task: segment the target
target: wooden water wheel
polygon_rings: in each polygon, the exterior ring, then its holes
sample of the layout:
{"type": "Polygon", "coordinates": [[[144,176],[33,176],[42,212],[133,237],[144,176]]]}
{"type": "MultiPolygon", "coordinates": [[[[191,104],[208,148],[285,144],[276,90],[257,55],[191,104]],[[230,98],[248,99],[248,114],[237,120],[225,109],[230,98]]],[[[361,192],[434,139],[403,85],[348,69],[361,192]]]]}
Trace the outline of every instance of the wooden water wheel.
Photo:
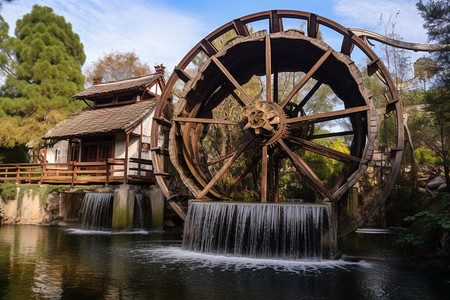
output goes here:
{"type": "MultiPolygon", "coordinates": [[[[196,45],[176,67],[167,84],[155,113],[152,136],[153,163],[158,182],[169,201],[174,198],[168,183],[167,154],[183,182],[196,198],[228,200],[237,199],[277,202],[287,198],[286,186],[298,185],[300,195],[309,194],[315,199],[337,203],[350,187],[354,185],[366,170],[373,154],[379,125],[372,93],[365,87],[361,73],[350,57],[355,45],[367,58],[369,76],[376,72],[386,84],[385,102],[377,105],[385,109],[385,113],[395,112],[396,146],[392,148],[392,170],[373,210],[385,201],[392,187],[399,169],[403,146],[403,120],[398,95],[391,78],[382,62],[368,46],[348,29],[328,19],[307,12],[278,10],[257,13],[234,20],[215,30],[196,45]],[[339,49],[334,49],[321,39],[320,30],[322,26],[339,34],[342,38],[339,49]],[[306,32],[296,29],[285,30],[283,24],[292,20],[305,22],[306,32]],[[179,89],[173,116],[166,114],[175,87],[179,89]],[[332,182],[318,175],[326,167],[337,170],[332,182]],[[267,21],[267,29],[253,33],[253,23],[267,21]],[[169,141],[163,144],[157,134],[170,128],[169,141]],[[329,145],[339,138],[348,150],[340,150],[329,145]]],[[[174,204],[175,209],[183,218],[183,212],[174,204]]]]}

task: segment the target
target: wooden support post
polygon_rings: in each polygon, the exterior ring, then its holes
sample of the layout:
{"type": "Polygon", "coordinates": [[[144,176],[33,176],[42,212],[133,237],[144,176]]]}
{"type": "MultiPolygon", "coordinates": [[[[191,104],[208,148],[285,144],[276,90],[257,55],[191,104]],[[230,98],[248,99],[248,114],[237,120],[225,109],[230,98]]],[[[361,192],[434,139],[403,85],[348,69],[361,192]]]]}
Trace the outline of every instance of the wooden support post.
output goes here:
{"type": "Polygon", "coordinates": [[[279,162],[278,158],[274,158],[274,186],[273,184],[274,192],[274,202],[279,202],[279,162]]]}
{"type": "Polygon", "coordinates": [[[127,134],[126,137],[126,147],[125,152],[124,169],[124,176],[123,183],[125,184],[127,183],[128,167],[128,160],[129,142],[129,134],[127,134]]]}
{"type": "Polygon", "coordinates": [[[261,172],[261,202],[265,203],[266,201],[267,203],[267,169],[268,165],[267,154],[267,146],[263,146],[262,149],[262,153],[261,172]]]}

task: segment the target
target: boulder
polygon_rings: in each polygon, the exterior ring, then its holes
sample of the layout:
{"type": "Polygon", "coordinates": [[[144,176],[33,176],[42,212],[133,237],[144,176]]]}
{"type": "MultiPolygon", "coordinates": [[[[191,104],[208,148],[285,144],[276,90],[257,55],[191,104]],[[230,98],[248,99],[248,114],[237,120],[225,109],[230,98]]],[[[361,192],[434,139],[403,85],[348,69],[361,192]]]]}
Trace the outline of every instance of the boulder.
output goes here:
{"type": "Polygon", "coordinates": [[[437,192],[439,193],[447,191],[447,184],[445,183],[443,183],[438,187],[437,192]]]}
{"type": "Polygon", "coordinates": [[[443,176],[441,175],[436,177],[429,182],[428,183],[426,187],[433,190],[433,189],[437,189],[441,184],[445,183],[445,180],[443,176]]]}

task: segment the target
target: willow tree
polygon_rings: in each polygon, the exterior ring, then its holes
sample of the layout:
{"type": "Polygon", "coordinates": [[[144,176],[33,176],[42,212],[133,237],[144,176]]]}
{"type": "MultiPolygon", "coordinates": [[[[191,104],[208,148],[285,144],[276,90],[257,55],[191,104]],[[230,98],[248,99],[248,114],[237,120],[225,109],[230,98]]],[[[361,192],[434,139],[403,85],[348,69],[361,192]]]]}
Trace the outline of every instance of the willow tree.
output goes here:
{"type": "Polygon", "coordinates": [[[83,89],[84,79],[81,70],[85,57],[83,46],[78,35],[73,32],[71,24],[66,22],[64,18],[53,13],[52,8],[35,5],[30,13],[23,16],[24,17],[16,22],[15,35],[12,39],[11,60],[8,64],[11,68],[10,73],[6,75],[5,83],[2,87],[2,96],[0,100],[0,124],[2,128],[0,132],[0,147],[11,148],[17,145],[22,145],[32,142],[33,146],[37,147],[41,137],[50,129],[70,115],[79,112],[83,105],[71,98],[73,95],[83,89]]]}

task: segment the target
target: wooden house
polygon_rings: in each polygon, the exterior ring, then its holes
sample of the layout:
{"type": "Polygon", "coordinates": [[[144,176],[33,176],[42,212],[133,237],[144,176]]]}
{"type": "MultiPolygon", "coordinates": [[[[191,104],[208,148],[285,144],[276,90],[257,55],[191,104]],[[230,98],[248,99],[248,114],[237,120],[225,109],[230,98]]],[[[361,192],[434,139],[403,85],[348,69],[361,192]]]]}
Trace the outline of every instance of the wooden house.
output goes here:
{"type": "Polygon", "coordinates": [[[45,160],[42,182],[57,180],[67,182],[71,176],[72,183],[111,182],[128,182],[132,183],[142,181],[148,182],[154,180],[151,161],[150,136],[153,113],[164,85],[164,66],[155,67],[156,73],[140,77],[111,82],[100,82],[99,77],[94,81],[94,85],[73,97],[87,103],[87,99],[93,102],[90,108],[73,117],[66,123],[47,133],[44,137],[46,148],[44,152],[45,160]],[[59,153],[59,160],[55,156],[55,151],[50,148],[64,140],[67,146],[61,148],[68,153],[59,153]]]}

